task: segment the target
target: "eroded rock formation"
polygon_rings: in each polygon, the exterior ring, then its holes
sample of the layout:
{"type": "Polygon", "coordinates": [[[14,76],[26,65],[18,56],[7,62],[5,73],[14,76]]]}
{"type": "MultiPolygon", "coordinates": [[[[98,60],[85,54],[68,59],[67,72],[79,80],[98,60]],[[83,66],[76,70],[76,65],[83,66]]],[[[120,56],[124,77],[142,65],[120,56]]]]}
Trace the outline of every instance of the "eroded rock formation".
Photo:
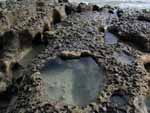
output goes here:
{"type": "Polygon", "coordinates": [[[0,12],[0,69],[0,113],[50,113],[54,112],[61,113],[89,113],[93,112],[99,113],[103,112],[108,113],[117,113],[115,112],[124,113],[147,113],[149,108],[146,105],[144,100],[149,94],[150,87],[149,86],[150,81],[149,74],[149,67],[150,59],[149,54],[150,48],[149,25],[150,27],[149,17],[149,13],[133,11],[126,11],[109,7],[107,6],[100,8],[98,6],[90,4],[88,5],[83,3],[75,5],[70,3],[66,0],[16,0],[18,1],[7,2],[5,7],[0,12]],[[80,58],[88,57],[92,58],[102,71],[103,76],[105,79],[101,83],[103,87],[99,92],[98,96],[95,101],[93,101],[84,106],[69,105],[60,101],[56,102],[49,100],[48,96],[45,92],[45,84],[41,71],[51,59],[61,58],[63,60],[79,59],[80,58]],[[117,38],[115,43],[106,43],[106,34],[111,32],[110,39],[113,37],[117,38]]]}

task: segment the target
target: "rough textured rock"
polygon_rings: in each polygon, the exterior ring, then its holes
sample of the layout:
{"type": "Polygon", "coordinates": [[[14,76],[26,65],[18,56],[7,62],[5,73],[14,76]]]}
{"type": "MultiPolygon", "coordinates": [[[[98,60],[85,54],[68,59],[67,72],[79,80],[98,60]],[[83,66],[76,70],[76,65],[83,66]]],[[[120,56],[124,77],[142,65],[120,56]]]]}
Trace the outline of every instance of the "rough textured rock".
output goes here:
{"type": "Polygon", "coordinates": [[[133,43],[134,44],[138,46],[144,50],[144,51],[148,51],[149,53],[150,49],[150,35],[149,37],[150,32],[148,28],[150,27],[150,23],[145,21],[141,21],[133,19],[132,20],[128,19],[123,19],[115,23],[108,28],[110,32],[112,32],[119,36],[121,40],[126,40],[133,43]]]}
{"type": "MultiPolygon", "coordinates": [[[[52,30],[53,26],[58,23],[62,21],[62,19],[66,17],[65,6],[64,2],[65,3],[67,3],[67,1],[53,1],[47,0],[43,1],[39,0],[35,0],[31,1],[27,0],[23,0],[19,1],[11,1],[14,3],[10,4],[12,3],[9,1],[5,2],[8,3],[6,8],[0,12],[0,26],[1,24],[0,31],[1,34],[0,39],[1,55],[1,62],[3,62],[5,68],[4,72],[7,76],[11,76],[10,71],[11,73],[11,69],[13,66],[13,64],[17,63],[20,59],[20,52],[24,50],[25,48],[29,48],[32,47],[32,42],[42,41],[43,35],[42,37],[43,32],[52,30]],[[53,5],[54,7],[50,6],[53,5]]],[[[8,81],[12,81],[12,77],[7,77],[8,81]]]]}
{"type": "Polygon", "coordinates": [[[147,107],[145,104],[144,98],[149,94],[150,88],[149,86],[150,80],[148,68],[145,67],[145,64],[150,63],[149,53],[144,53],[141,49],[142,47],[145,51],[149,51],[149,24],[148,16],[143,16],[144,13],[131,11],[120,11],[120,9],[115,9],[108,7],[100,8],[94,5],[87,5],[83,4],[75,5],[70,3],[66,0],[44,0],[46,1],[38,0],[19,0],[6,3],[7,5],[7,10],[2,10],[0,14],[0,32],[0,45],[3,49],[0,49],[1,58],[0,67],[0,112],[3,113],[74,113],[103,113],[101,112],[110,113],[147,113],[147,107]],[[60,102],[51,102],[45,93],[45,85],[40,72],[50,59],[61,58],[65,58],[65,60],[75,58],[86,57],[92,57],[99,66],[104,68],[106,81],[104,81],[104,89],[100,91],[96,100],[96,101],[90,103],[85,106],[80,106],[70,105],[60,102]],[[21,60],[25,58],[21,56],[23,51],[34,46],[39,47],[43,44],[44,50],[40,51],[32,60],[27,67],[22,67],[21,60]],[[120,40],[116,42],[118,43],[105,45],[105,33],[110,31],[118,35],[120,40]],[[139,46],[140,50],[134,47],[129,42],[139,46]],[[127,43],[123,40],[129,41],[127,43]]]}
{"type": "MultiPolygon", "coordinates": [[[[25,73],[25,78],[22,85],[20,87],[20,92],[17,99],[14,103],[14,107],[8,111],[11,113],[17,113],[24,112],[22,113],[31,112],[47,112],[45,113],[54,112],[84,112],[88,113],[89,112],[105,112],[109,113],[116,112],[121,112],[121,113],[134,111],[134,107],[132,107],[128,104],[123,107],[118,106],[114,106],[114,104],[109,102],[110,97],[115,94],[119,95],[121,90],[126,91],[125,95],[129,96],[128,103],[133,103],[133,95],[138,95],[146,92],[143,92],[146,85],[144,78],[147,74],[143,69],[138,61],[135,60],[133,64],[122,64],[113,56],[115,52],[119,52],[123,51],[127,54],[129,54],[135,58],[138,58],[139,52],[131,47],[124,44],[120,43],[116,45],[108,46],[106,47],[102,40],[104,39],[103,32],[98,29],[102,26],[106,26],[108,25],[107,21],[103,17],[103,13],[95,12],[85,12],[83,13],[70,15],[68,18],[56,26],[56,30],[52,32],[45,35],[48,45],[46,49],[36,58],[35,58],[33,63],[31,64],[29,69],[25,73]],[[85,52],[89,53],[85,55],[94,57],[96,61],[99,65],[103,65],[107,73],[107,84],[104,91],[100,93],[98,98],[98,102],[91,103],[83,108],[74,107],[60,103],[52,103],[48,101],[44,93],[43,89],[44,85],[41,77],[40,76],[40,69],[44,67],[45,64],[49,59],[57,57],[63,57],[64,54],[67,59],[73,56],[81,56],[81,53],[85,52]]],[[[109,15],[107,20],[111,19],[109,15]]]]}

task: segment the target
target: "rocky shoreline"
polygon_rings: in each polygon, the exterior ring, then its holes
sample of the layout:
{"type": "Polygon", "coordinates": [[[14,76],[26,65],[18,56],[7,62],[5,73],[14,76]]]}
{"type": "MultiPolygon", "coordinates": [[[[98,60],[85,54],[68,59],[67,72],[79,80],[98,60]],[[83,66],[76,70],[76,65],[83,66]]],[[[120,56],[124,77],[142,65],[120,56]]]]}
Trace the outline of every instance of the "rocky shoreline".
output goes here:
{"type": "Polygon", "coordinates": [[[72,4],[65,0],[19,0],[10,5],[1,6],[0,13],[0,66],[0,113],[148,113],[150,108],[149,102],[150,80],[150,35],[150,12],[146,12],[145,10],[138,11],[134,10],[124,10],[117,8],[113,8],[109,6],[105,6],[101,8],[96,5],[90,4],[88,5],[83,3],[77,4],[72,4]],[[105,74],[103,75],[105,79],[103,83],[104,89],[100,91],[96,100],[85,106],[69,105],[62,102],[51,102],[45,92],[45,85],[41,71],[45,66],[48,61],[58,58],[65,59],[76,59],[83,58],[86,57],[90,57],[97,63],[99,67],[103,67],[105,74]],[[113,43],[113,37],[117,38],[113,43]]]}

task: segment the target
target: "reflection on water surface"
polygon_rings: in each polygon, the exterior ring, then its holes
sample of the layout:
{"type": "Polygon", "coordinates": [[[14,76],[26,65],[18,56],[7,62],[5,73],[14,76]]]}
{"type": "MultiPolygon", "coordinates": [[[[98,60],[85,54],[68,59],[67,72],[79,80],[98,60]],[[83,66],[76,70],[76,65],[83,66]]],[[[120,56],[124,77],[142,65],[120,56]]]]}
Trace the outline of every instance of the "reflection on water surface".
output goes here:
{"type": "Polygon", "coordinates": [[[42,77],[44,81],[46,87],[46,91],[50,100],[51,101],[55,102],[56,101],[60,101],[66,104],[77,105],[84,105],[88,104],[92,101],[93,101],[97,98],[99,91],[101,91],[103,89],[104,81],[104,74],[105,76],[104,70],[101,66],[100,68],[93,59],[89,57],[85,57],[85,58],[76,59],[66,60],[56,59],[50,60],[41,72],[42,77]]]}

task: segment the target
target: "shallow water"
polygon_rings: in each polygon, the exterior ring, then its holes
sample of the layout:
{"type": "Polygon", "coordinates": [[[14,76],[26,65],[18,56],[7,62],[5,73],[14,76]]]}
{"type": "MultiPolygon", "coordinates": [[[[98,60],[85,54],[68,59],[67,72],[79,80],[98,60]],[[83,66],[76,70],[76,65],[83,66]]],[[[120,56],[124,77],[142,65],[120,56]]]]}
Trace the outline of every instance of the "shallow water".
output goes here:
{"type": "Polygon", "coordinates": [[[150,96],[148,96],[147,98],[146,96],[145,102],[148,113],[150,113],[150,96]]]}
{"type": "Polygon", "coordinates": [[[112,45],[117,44],[118,40],[118,38],[113,34],[109,32],[106,32],[104,37],[105,45],[112,45]]]}
{"type": "MultiPolygon", "coordinates": [[[[33,59],[37,57],[39,53],[43,50],[44,46],[37,46],[39,47],[35,47],[27,48],[23,50],[18,54],[18,58],[17,59],[19,63],[20,64],[16,64],[13,68],[12,71],[13,69],[13,75],[16,79],[17,78],[22,76],[22,72],[24,68],[25,68],[31,63],[33,59]]],[[[1,77],[1,73],[0,75],[1,77]]]]}
{"type": "Polygon", "coordinates": [[[23,65],[21,66],[25,67],[30,64],[35,57],[37,57],[37,56],[44,48],[44,46],[39,46],[37,47],[33,47],[22,50],[22,52],[20,52],[19,57],[20,58],[18,58],[20,62],[19,61],[20,65],[23,65]]]}
{"type": "Polygon", "coordinates": [[[104,79],[105,74],[103,69],[102,67],[100,68],[92,58],[88,57],[84,58],[68,60],[64,60],[58,59],[50,60],[43,70],[41,72],[42,77],[44,81],[46,88],[46,92],[48,96],[50,101],[54,102],[58,101],[66,104],[73,105],[79,105],[83,106],[93,101],[97,98],[99,91],[101,91],[103,88],[105,82],[104,79]]]}
{"type": "Polygon", "coordinates": [[[123,95],[119,95],[115,94],[116,95],[111,96],[110,100],[112,104],[117,105],[115,106],[120,106],[121,107],[128,104],[128,97],[123,95]]]}
{"type": "Polygon", "coordinates": [[[113,56],[118,62],[119,62],[124,65],[132,65],[134,61],[135,60],[133,56],[129,55],[126,53],[122,51],[122,52],[117,53],[116,51],[113,56]]]}

